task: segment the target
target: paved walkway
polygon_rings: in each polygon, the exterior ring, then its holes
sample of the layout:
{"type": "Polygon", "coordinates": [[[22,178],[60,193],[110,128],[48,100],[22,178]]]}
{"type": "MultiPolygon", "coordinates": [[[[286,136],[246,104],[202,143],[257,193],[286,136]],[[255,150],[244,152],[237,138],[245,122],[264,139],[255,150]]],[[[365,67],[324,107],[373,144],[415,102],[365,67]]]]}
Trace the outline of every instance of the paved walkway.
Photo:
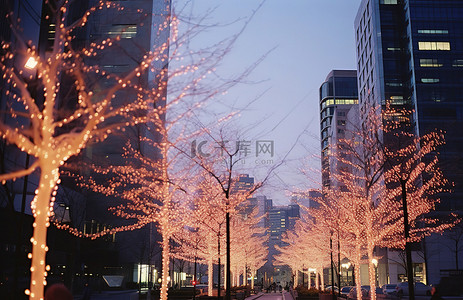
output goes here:
{"type": "Polygon", "coordinates": [[[254,299],[263,300],[294,300],[289,292],[285,291],[281,292],[262,293],[262,292],[252,296],[245,298],[245,300],[256,300],[254,299]]]}

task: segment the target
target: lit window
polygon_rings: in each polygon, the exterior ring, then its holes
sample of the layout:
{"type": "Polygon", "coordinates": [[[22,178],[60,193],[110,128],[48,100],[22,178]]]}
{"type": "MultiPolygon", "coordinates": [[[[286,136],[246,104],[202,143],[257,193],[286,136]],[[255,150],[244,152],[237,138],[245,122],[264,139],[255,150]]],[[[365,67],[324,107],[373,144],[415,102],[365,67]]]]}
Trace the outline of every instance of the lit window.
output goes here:
{"type": "Polygon", "coordinates": [[[422,30],[418,30],[418,33],[423,34],[448,34],[448,30],[437,30],[429,29],[426,29],[422,30]]]}
{"type": "Polygon", "coordinates": [[[407,103],[404,100],[403,96],[399,95],[395,95],[397,96],[391,96],[390,98],[390,102],[388,102],[392,105],[403,105],[407,103]]]}
{"type": "Polygon", "coordinates": [[[400,87],[404,85],[402,83],[390,82],[386,82],[386,85],[392,87],[400,87]]]}
{"type": "Polygon", "coordinates": [[[53,24],[49,24],[48,33],[48,37],[46,38],[50,41],[53,41],[55,36],[56,30],[56,25],[52,23],[53,24]]]}
{"type": "Polygon", "coordinates": [[[450,43],[448,42],[419,42],[418,45],[419,50],[450,50],[450,43]]]}
{"type": "Polygon", "coordinates": [[[442,67],[443,65],[443,64],[438,62],[438,59],[420,59],[420,67],[442,67]]]}
{"type": "Polygon", "coordinates": [[[455,61],[454,59],[452,66],[455,67],[463,67],[463,59],[456,59],[455,61]]]}
{"type": "Polygon", "coordinates": [[[135,25],[120,24],[118,25],[113,25],[106,33],[108,36],[113,37],[120,36],[120,38],[127,39],[133,38],[136,36],[137,32],[137,26],[135,25]]]}
{"type": "Polygon", "coordinates": [[[336,99],[335,105],[336,104],[358,104],[358,99],[336,99]]]}
{"type": "Polygon", "coordinates": [[[423,83],[438,83],[440,80],[437,78],[422,78],[421,81],[423,83]]]}
{"type": "Polygon", "coordinates": [[[397,4],[397,0],[381,0],[380,3],[381,4],[392,5],[397,4]]]}
{"type": "Polygon", "coordinates": [[[106,71],[107,71],[111,73],[120,73],[125,72],[129,70],[129,65],[103,65],[102,68],[106,71]]]}

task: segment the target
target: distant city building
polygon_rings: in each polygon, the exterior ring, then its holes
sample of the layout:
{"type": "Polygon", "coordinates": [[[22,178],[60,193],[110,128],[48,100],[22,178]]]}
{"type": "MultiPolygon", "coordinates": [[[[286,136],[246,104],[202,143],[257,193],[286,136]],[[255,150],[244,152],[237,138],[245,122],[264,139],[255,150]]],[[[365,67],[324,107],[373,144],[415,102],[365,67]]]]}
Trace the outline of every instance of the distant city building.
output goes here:
{"type": "Polygon", "coordinates": [[[282,239],[288,230],[293,230],[295,223],[300,216],[299,205],[295,204],[294,203],[286,206],[273,206],[272,200],[263,198],[264,204],[266,211],[265,227],[266,227],[269,240],[268,241],[268,248],[269,250],[267,262],[261,269],[262,277],[266,285],[275,282],[284,286],[292,280],[292,276],[291,269],[287,266],[277,266],[273,264],[274,259],[274,255],[279,254],[275,246],[282,247],[288,245],[282,241],[282,239]]]}
{"type": "Polygon", "coordinates": [[[338,140],[344,138],[347,120],[346,116],[351,107],[358,105],[357,74],[355,70],[333,70],[328,75],[325,81],[320,88],[320,123],[321,145],[322,179],[322,183],[323,189],[329,188],[332,180],[331,174],[336,171],[336,167],[332,163],[330,152],[337,143],[338,140]]]}
{"type": "Polygon", "coordinates": [[[248,192],[252,190],[254,186],[254,178],[249,176],[249,174],[240,174],[238,177],[238,179],[235,183],[234,188],[236,191],[243,192],[248,192]]]}
{"type": "MultiPolygon", "coordinates": [[[[446,178],[454,183],[453,192],[440,195],[441,203],[437,208],[442,211],[462,212],[463,208],[463,130],[463,95],[461,91],[463,80],[463,6],[461,1],[435,0],[431,1],[405,0],[363,0],[358,11],[355,21],[360,118],[365,119],[369,105],[389,106],[414,110],[413,121],[415,134],[424,134],[437,129],[445,131],[446,145],[440,149],[440,165],[446,178]]],[[[452,243],[445,233],[443,237],[435,236],[426,239],[425,247],[418,251],[426,254],[427,262],[416,256],[413,263],[415,280],[436,284],[446,271],[459,269],[457,256],[463,261],[463,252],[451,254],[452,243]]],[[[396,251],[389,251],[378,267],[380,284],[401,281],[405,275],[405,269],[391,263],[399,257],[396,251]],[[389,264],[388,269],[383,268],[383,264],[389,264]]]]}
{"type": "Polygon", "coordinates": [[[317,189],[310,189],[303,197],[299,195],[293,195],[291,198],[291,204],[295,204],[304,206],[308,208],[317,208],[322,197],[322,193],[317,189]]]}

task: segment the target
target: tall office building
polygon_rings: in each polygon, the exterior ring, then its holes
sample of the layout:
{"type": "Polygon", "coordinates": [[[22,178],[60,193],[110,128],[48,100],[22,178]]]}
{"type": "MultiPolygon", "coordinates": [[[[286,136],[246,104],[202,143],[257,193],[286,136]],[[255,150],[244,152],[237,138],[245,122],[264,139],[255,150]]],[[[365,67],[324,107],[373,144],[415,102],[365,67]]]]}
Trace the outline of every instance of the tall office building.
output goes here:
{"type": "Polygon", "coordinates": [[[265,220],[265,225],[268,238],[268,252],[267,261],[263,267],[259,271],[263,281],[264,285],[267,286],[274,282],[283,286],[290,283],[292,279],[292,273],[288,266],[280,266],[274,264],[274,256],[279,253],[275,246],[281,247],[288,246],[282,239],[287,231],[294,230],[295,223],[300,217],[300,208],[298,204],[292,203],[286,206],[274,206],[272,199],[263,198],[266,215],[265,220]]]}
{"type": "MultiPolygon", "coordinates": [[[[441,202],[438,209],[442,211],[463,211],[463,130],[463,96],[461,89],[463,82],[463,2],[442,0],[431,1],[405,0],[363,0],[355,20],[355,31],[357,51],[357,64],[359,95],[360,117],[365,116],[368,105],[380,105],[384,108],[387,104],[393,107],[414,109],[413,122],[415,134],[421,135],[436,129],[445,131],[446,145],[440,149],[441,166],[445,177],[455,184],[453,193],[440,195],[441,202]]],[[[428,255],[428,282],[436,284],[443,269],[459,269],[452,260],[456,256],[451,254],[442,246],[438,246],[429,238],[427,243],[428,255]]],[[[390,274],[392,283],[398,280],[390,274]]]]}
{"type": "MultiPolygon", "coordinates": [[[[106,8],[92,12],[85,27],[74,30],[75,38],[72,43],[74,49],[90,48],[92,43],[98,43],[109,38],[113,38],[113,47],[100,48],[97,55],[84,58],[86,65],[95,65],[108,74],[123,76],[129,73],[141,62],[148,51],[166,47],[170,33],[169,21],[171,9],[171,0],[138,0],[115,2],[115,8],[110,5],[106,8]]],[[[160,252],[155,228],[152,224],[134,232],[120,233],[91,242],[86,240],[69,238],[63,231],[49,235],[50,250],[47,259],[50,266],[49,279],[52,283],[57,277],[70,283],[76,273],[95,281],[103,275],[125,275],[125,282],[147,282],[150,277],[152,282],[155,270],[146,266],[154,263],[154,255],[160,252]]],[[[85,192],[71,180],[63,176],[55,202],[55,218],[87,233],[94,233],[108,227],[121,225],[125,222],[107,210],[108,206],[114,206],[115,201],[103,195],[85,192]]],[[[50,9],[58,1],[38,1],[6,0],[1,2],[2,16],[8,12],[13,12],[13,19],[20,18],[24,40],[29,41],[36,46],[42,58],[48,57],[54,41],[55,23],[50,9]]],[[[79,157],[71,158],[79,167],[77,173],[84,175],[94,175],[83,168],[81,162],[94,163],[104,165],[115,165],[124,163],[122,158],[123,148],[128,140],[139,141],[140,149],[146,156],[156,159],[158,154],[141,141],[145,136],[158,137],[147,130],[145,126],[140,125],[128,128],[124,133],[114,134],[102,144],[89,144],[79,157]]],[[[11,206],[17,211],[24,207],[26,214],[30,213],[30,204],[37,186],[37,178],[34,174],[29,177],[28,184],[23,184],[23,180],[19,180],[8,182],[0,187],[0,200],[2,212],[11,206]]],[[[148,89],[156,88],[162,82],[166,83],[167,78],[159,74],[166,74],[168,59],[159,59],[152,63],[147,73],[136,78],[138,86],[148,89]]],[[[2,173],[27,167],[27,156],[13,146],[7,145],[2,141],[0,147],[2,173]]],[[[72,110],[77,98],[71,87],[75,79],[69,78],[62,72],[57,106],[72,110]]],[[[95,0],[72,1],[68,10],[67,21],[71,23],[99,2],[95,0]]],[[[0,33],[2,41],[11,42],[13,49],[19,49],[6,19],[2,17],[0,22],[0,33]]],[[[93,78],[92,87],[93,92],[102,91],[114,84],[109,77],[93,78]]],[[[3,93],[0,97],[0,107],[5,112],[12,104],[12,99],[5,96],[4,92],[15,88],[0,81],[3,93]]],[[[117,103],[137,98],[137,92],[120,90],[113,101],[117,103]]],[[[1,248],[13,252],[18,241],[3,235],[0,240],[1,248]]],[[[24,241],[29,236],[32,216],[28,215],[21,222],[24,226],[24,241]]],[[[20,71],[26,59],[18,50],[14,60],[15,65],[20,71]]],[[[1,279],[13,276],[9,269],[4,268],[2,263],[1,279]]],[[[164,105],[166,96],[166,88],[159,94],[160,101],[156,105],[164,105]]],[[[0,118],[7,123],[15,122],[11,115],[1,114],[0,118]]],[[[30,243],[22,242],[25,261],[30,243]]],[[[36,71],[23,70],[25,75],[34,75],[36,71]]],[[[75,287],[80,288],[78,280],[74,278],[75,287]]],[[[40,103],[40,94],[34,99],[40,103]]],[[[49,233],[57,230],[50,226],[49,233]]],[[[2,252],[2,257],[11,258],[2,252]]],[[[28,85],[33,87],[33,81],[28,85]]]]}
{"type": "MultiPolygon", "coordinates": [[[[119,4],[125,9],[110,8],[98,11],[89,19],[88,25],[79,37],[84,45],[92,43],[98,43],[108,38],[117,38],[113,46],[100,50],[96,56],[90,57],[86,63],[90,65],[98,65],[103,71],[118,76],[125,76],[138,66],[149,51],[155,52],[164,47],[168,40],[170,33],[169,21],[171,9],[171,0],[139,0],[137,1],[124,1],[119,4]]],[[[143,228],[132,231],[118,233],[109,239],[112,244],[112,248],[117,254],[110,259],[96,261],[92,259],[92,254],[86,255],[98,267],[91,270],[89,265],[89,273],[110,274],[124,275],[124,279],[129,282],[136,282],[145,286],[148,282],[153,283],[155,274],[153,264],[160,272],[160,247],[158,243],[159,237],[154,224],[148,224],[143,228]]],[[[155,130],[149,131],[145,125],[137,125],[128,128],[123,132],[115,133],[102,143],[89,145],[77,160],[102,166],[128,164],[127,159],[123,157],[124,147],[128,142],[145,156],[155,160],[159,158],[159,152],[147,143],[142,142],[145,137],[155,141],[160,139],[155,130]]],[[[125,220],[113,214],[107,208],[116,206],[121,200],[97,193],[86,192],[85,210],[82,216],[83,230],[94,232],[107,227],[115,227],[134,223],[134,220],[125,220]]],[[[149,70],[136,79],[138,85],[144,89],[149,90],[160,87],[162,81],[166,82],[166,76],[159,76],[167,70],[168,59],[159,59],[151,63],[149,70]]],[[[120,90],[113,101],[120,102],[132,101],[141,96],[136,90],[120,90]]],[[[95,85],[95,89],[103,90],[114,84],[114,80],[102,77],[95,85]]],[[[156,107],[164,105],[166,98],[166,88],[160,94],[156,107]]],[[[105,182],[105,175],[84,172],[83,175],[90,175],[98,178],[105,182]]],[[[89,6],[95,5],[97,1],[89,0],[89,6]]],[[[102,246],[108,249],[108,244],[102,246]]]]}
{"type": "Polygon", "coordinates": [[[417,134],[424,134],[437,128],[445,131],[446,144],[440,151],[441,166],[447,179],[455,183],[453,194],[442,195],[441,210],[463,210],[463,133],[460,129],[463,125],[463,96],[460,92],[463,80],[463,3],[459,1],[422,1],[410,0],[406,1],[390,0],[371,1],[363,0],[359,10],[355,22],[359,95],[361,116],[368,104],[399,106],[414,109],[415,130],[417,134]]]}
{"type": "Polygon", "coordinates": [[[355,70],[333,70],[328,75],[325,81],[320,88],[320,115],[321,147],[322,177],[323,189],[330,188],[333,179],[330,175],[335,173],[335,164],[331,158],[330,152],[336,144],[338,140],[344,138],[347,122],[347,116],[350,109],[357,106],[358,102],[357,81],[357,74],[355,70]]]}

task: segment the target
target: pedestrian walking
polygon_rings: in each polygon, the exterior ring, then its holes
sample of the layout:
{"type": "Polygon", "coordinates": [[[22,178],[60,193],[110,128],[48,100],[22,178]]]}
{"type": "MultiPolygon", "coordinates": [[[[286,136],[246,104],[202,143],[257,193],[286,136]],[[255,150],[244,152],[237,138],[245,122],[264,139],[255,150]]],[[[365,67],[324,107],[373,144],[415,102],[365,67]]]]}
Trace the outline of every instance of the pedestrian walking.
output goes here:
{"type": "Polygon", "coordinates": [[[433,286],[431,289],[431,300],[442,300],[442,298],[440,294],[439,290],[437,286],[433,286]]]}

